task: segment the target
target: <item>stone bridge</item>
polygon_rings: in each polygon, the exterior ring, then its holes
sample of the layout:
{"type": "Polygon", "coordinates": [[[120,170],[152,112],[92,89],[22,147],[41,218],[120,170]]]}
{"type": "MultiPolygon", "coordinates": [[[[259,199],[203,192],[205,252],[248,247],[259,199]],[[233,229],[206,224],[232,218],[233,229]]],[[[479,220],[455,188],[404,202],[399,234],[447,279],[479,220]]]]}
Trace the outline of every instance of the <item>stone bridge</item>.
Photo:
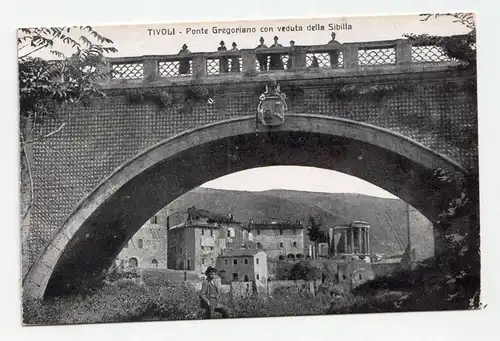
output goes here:
{"type": "Polygon", "coordinates": [[[340,171],[368,181],[398,196],[419,210],[433,222],[438,214],[431,198],[436,189],[427,181],[429,170],[443,168],[462,174],[477,168],[477,149],[472,148],[471,137],[477,133],[477,110],[475,92],[475,74],[460,69],[437,48],[400,40],[319,46],[297,46],[293,51],[285,48],[110,59],[108,67],[114,77],[101,85],[107,96],[84,107],[69,106],[62,108],[60,121],[46,122],[40,129],[45,133],[55,130],[65,121],[65,126],[56,134],[33,145],[31,153],[35,197],[23,245],[23,286],[25,295],[37,297],[74,291],[86,280],[94,278],[110,265],[130,237],[155,213],[177,197],[209,180],[240,170],[269,165],[294,165],[313,166],[340,171]],[[289,109],[283,125],[272,129],[256,124],[256,110],[260,95],[270,77],[277,80],[286,95],[289,109]],[[282,56],[283,68],[260,71],[259,57],[269,58],[273,54],[282,56]],[[228,57],[228,69],[221,72],[218,59],[228,57]]]}

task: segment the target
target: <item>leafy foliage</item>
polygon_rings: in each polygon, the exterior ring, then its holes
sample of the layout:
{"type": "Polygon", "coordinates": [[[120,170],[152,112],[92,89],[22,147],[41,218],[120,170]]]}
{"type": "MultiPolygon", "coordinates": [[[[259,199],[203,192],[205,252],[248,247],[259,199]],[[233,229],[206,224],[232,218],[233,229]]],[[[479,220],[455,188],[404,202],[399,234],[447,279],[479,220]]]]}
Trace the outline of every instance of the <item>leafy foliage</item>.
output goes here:
{"type": "Polygon", "coordinates": [[[309,226],[307,231],[310,241],[317,243],[321,243],[328,242],[328,238],[325,232],[321,228],[321,222],[316,218],[310,215],[309,220],[309,226]]]}
{"type": "Polygon", "coordinates": [[[437,46],[443,49],[444,53],[451,59],[459,61],[463,68],[472,69],[476,70],[476,32],[474,16],[472,13],[442,13],[438,14],[421,14],[421,21],[427,21],[432,18],[447,17],[453,18],[453,22],[458,23],[466,27],[471,30],[467,34],[460,36],[437,36],[425,34],[405,34],[404,37],[408,38],[411,42],[426,45],[437,46]]]}
{"type": "Polygon", "coordinates": [[[415,88],[409,83],[399,83],[397,84],[378,84],[367,86],[362,86],[350,84],[337,86],[329,92],[329,98],[332,100],[342,100],[351,102],[357,100],[366,100],[375,102],[379,102],[383,99],[391,95],[405,92],[410,94],[415,88]]]}
{"type": "Polygon", "coordinates": [[[98,82],[110,76],[106,69],[105,54],[117,52],[116,48],[109,46],[114,43],[108,38],[100,35],[89,26],[74,27],[28,28],[21,29],[18,36],[18,65],[19,83],[21,156],[25,155],[21,162],[21,169],[22,193],[31,192],[29,196],[23,195],[23,219],[28,215],[33,201],[33,187],[30,160],[31,155],[26,146],[54,135],[64,128],[66,122],[59,122],[59,127],[54,131],[44,134],[39,128],[46,119],[59,121],[60,106],[67,104],[76,104],[88,106],[92,97],[101,97],[106,95],[99,89],[98,82]],[[59,59],[50,61],[37,57],[33,57],[34,52],[46,50],[59,59]],[[69,57],[55,49],[58,44],[70,48],[73,52],[69,57]]]}
{"type": "Polygon", "coordinates": [[[31,126],[48,118],[55,118],[57,114],[57,106],[68,103],[74,103],[88,105],[92,96],[104,96],[103,92],[98,89],[98,81],[109,77],[109,73],[102,69],[106,65],[105,54],[117,52],[116,48],[107,45],[114,43],[108,38],[100,35],[89,26],[73,27],[31,28],[21,29],[18,39],[19,92],[20,98],[21,129],[27,140],[31,131],[26,132],[23,128],[27,125],[31,126]],[[51,61],[36,57],[32,57],[33,53],[46,49],[58,59],[51,61]],[[74,52],[69,57],[54,48],[57,44],[69,46],[74,52]],[[75,31],[79,31],[79,37],[75,39],[75,31]]]}
{"type": "Polygon", "coordinates": [[[309,281],[319,279],[321,279],[322,275],[322,268],[314,264],[312,261],[303,260],[296,263],[293,267],[290,274],[290,280],[304,280],[309,281]]]}
{"type": "MultiPolygon", "coordinates": [[[[188,283],[166,283],[162,286],[151,286],[139,285],[129,282],[118,282],[113,285],[107,285],[96,293],[85,298],[77,296],[60,297],[41,302],[28,300],[23,301],[23,322],[27,324],[69,324],[163,320],[180,320],[201,319],[204,313],[199,307],[199,298],[195,289],[188,283]]],[[[322,296],[315,297],[305,293],[294,293],[282,292],[269,297],[233,298],[229,295],[223,295],[222,303],[229,307],[232,317],[284,316],[295,315],[313,315],[325,313],[329,305],[329,300],[322,296]]]]}

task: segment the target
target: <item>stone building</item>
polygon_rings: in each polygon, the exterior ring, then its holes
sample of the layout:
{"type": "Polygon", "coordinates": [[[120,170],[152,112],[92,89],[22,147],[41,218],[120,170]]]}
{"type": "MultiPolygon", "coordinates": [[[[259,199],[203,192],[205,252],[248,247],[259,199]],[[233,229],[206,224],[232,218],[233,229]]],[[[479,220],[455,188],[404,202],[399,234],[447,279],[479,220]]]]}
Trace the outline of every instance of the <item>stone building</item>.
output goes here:
{"type": "Polygon", "coordinates": [[[119,254],[116,259],[117,264],[123,264],[126,266],[144,268],[167,268],[167,227],[159,224],[157,217],[154,216],[142,227],[138,231],[127,243],[119,254]]]}
{"type": "Polygon", "coordinates": [[[251,221],[248,227],[249,231],[249,241],[253,248],[265,251],[269,259],[276,259],[295,258],[303,256],[304,248],[304,227],[301,222],[297,222],[293,223],[280,221],[258,222],[251,221]]]}
{"type": "Polygon", "coordinates": [[[248,230],[242,227],[241,223],[234,220],[231,214],[225,215],[191,207],[186,213],[185,222],[172,227],[168,231],[168,269],[192,270],[202,274],[209,265],[214,266],[218,257],[225,252],[242,248],[248,239],[248,230]]]}
{"type": "Polygon", "coordinates": [[[227,284],[233,282],[255,282],[257,289],[264,287],[266,287],[268,278],[267,259],[267,255],[264,251],[252,249],[243,249],[241,250],[234,250],[228,251],[217,258],[216,267],[222,283],[227,284]]]}

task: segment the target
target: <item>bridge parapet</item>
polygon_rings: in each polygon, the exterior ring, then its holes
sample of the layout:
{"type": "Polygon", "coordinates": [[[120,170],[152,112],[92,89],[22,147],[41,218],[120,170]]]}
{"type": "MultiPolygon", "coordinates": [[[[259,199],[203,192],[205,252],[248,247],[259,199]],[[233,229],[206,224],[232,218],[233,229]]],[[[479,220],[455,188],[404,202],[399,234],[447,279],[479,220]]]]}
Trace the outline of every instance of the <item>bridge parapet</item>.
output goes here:
{"type": "Polygon", "coordinates": [[[265,74],[278,76],[289,73],[309,71],[314,72],[318,71],[340,75],[344,73],[369,72],[376,69],[384,68],[385,70],[407,72],[413,69],[420,70],[425,67],[448,67],[458,62],[449,58],[440,47],[429,45],[423,42],[413,42],[404,39],[392,40],[308,46],[300,46],[260,49],[244,49],[232,51],[191,53],[172,55],[111,58],[106,66],[104,71],[110,71],[112,76],[110,80],[105,83],[107,87],[121,86],[125,84],[136,85],[158,81],[177,82],[205,79],[217,80],[221,77],[250,76],[265,74]],[[279,61],[273,63],[272,59],[279,61]]]}

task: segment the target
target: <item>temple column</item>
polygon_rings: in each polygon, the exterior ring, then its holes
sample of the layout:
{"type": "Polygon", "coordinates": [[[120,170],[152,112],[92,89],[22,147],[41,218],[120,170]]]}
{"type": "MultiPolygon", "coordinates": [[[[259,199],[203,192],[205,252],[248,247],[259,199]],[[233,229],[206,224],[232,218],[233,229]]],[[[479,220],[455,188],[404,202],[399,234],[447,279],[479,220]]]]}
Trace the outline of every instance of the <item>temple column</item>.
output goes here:
{"type": "Polygon", "coordinates": [[[335,231],[333,231],[333,235],[332,240],[333,243],[332,248],[333,256],[336,256],[337,254],[337,239],[336,241],[337,237],[335,231]]]}
{"type": "Polygon", "coordinates": [[[368,240],[366,238],[366,233],[367,229],[365,228],[363,228],[363,252],[364,254],[368,254],[368,240]]]}
{"type": "Polygon", "coordinates": [[[352,226],[350,228],[350,244],[351,244],[350,246],[351,254],[354,254],[355,249],[354,246],[354,234],[353,232],[354,230],[352,226]]]}
{"type": "Polygon", "coordinates": [[[357,228],[358,233],[357,237],[358,241],[358,252],[359,254],[363,253],[362,250],[362,242],[363,234],[362,236],[363,229],[361,228],[357,228]]]}
{"type": "Polygon", "coordinates": [[[369,256],[370,252],[370,248],[369,233],[369,229],[366,229],[365,233],[366,237],[366,252],[369,256]]]}
{"type": "Polygon", "coordinates": [[[342,231],[344,238],[344,254],[348,254],[349,253],[348,249],[348,245],[347,238],[348,238],[347,233],[347,229],[343,229],[342,231]]]}

